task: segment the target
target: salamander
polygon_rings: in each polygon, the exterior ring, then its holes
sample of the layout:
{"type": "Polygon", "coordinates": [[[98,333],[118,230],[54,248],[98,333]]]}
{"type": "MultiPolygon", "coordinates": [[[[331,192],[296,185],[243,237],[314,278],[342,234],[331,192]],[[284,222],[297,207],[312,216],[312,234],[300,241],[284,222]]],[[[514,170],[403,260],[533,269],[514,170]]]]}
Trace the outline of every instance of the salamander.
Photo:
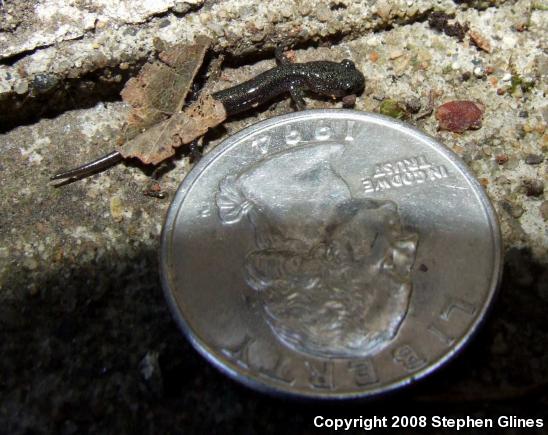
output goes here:
{"type": "Polygon", "coordinates": [[[365,79],[361,72],[357,69],[352,61],[346,59],[339,63],[328,61],[315,61],[304,63],[295,63],[283,64],[262,73],[244,83],[217,92],[211,95],[223,103],[228,115],[236,114],[265,103],[282,94],[289,93],[297,106],[301,110],[305,108],[303,96],[304,91],[309,91],[316,94],[338,98],[351,94],[357,94],[364,88],[365,79]]]}
{"type": "MultiPolygon", "coordinates": [[[[268,102],[281,95],[289,93],[297,108],[301,110],[305,108],[304,92],[308,91],[318,95],[340,98],[349,95],[357,95],[363,90],[365,83],[365,78],[351,60],[345,59],[340,62],[324,61],[314,61],[303,63],[291,63],[284,58],[280,51],[276,51],[276,57],[278,66],[259,74],[253,78],[240,84],[211,94],[213,98],[221,102],[226,111],[227,116],[238,114],[268,102]]],[[[62,184],[73,181],[103,170],[120,162],[123,158],[119,151],[114,151],[93,161],[67,171],[60,172],[51,177],[51,180],[65,180],[62,184]]]]}

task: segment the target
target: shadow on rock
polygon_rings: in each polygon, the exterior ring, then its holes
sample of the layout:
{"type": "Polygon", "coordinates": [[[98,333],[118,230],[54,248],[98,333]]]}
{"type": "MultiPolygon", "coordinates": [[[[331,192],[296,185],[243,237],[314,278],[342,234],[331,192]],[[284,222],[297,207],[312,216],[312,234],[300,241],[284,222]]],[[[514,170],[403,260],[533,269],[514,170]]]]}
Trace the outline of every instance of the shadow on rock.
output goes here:
{"type": "Polygon", "coordinates": [[[481,331],[470,346],[448,366],[412,388],[374,401],[332,402],[299,402],[261,395],[234,383],[219,373],[194,351],[172,321],[160,287],[156,251],[144,250],[134,258],[105,257],[87,265],[62,264],[44,274],[41,282],[32,283],[37,292],[29,293],[28,274],[23,270],[12,270],[12,287],[5,294],[22,295],[2,302],[0,309],[0,424],[9,434],[50,433],[278,433],[282,427],[301,433],[314,432],[314,416],[365,418],[375,415],[453,415],[474,413],[484,416],[508,414],[532,417],[546,406],[547,396],[545,390],[529,387],[542,386],[548,377],[546,349],[548,334],[545,317],[547,311],[546,268],[533,262],[527,251],[510,251],[507,256],[503,286],[495,307],[481,331]]]}

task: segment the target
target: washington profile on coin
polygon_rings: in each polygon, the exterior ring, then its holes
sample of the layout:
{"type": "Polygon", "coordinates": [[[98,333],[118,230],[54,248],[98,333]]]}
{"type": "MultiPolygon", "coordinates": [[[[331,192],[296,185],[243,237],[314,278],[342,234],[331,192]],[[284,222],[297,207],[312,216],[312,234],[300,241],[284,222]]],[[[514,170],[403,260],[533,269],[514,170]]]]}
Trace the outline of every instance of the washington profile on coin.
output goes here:
{"type": "Polygon", "coordinates": [[[255,246],[245,258],[245,281],[257,292],[266,320],[274,332],[283,342],[300,351],[328,357],[346,356],[355,357],[365,356],[381,349],[395,336],[407,312],[412,288],[410,271],[414,261],[418,235],[403,230],[396,203],[389,201],[353,198],[345,180],[331,167],[330,160],[341,157],[344,145],[335,143],[321,143],[299,147],[274,154],[236,175],[229,175],[221,182],[216,201],[220,218],[224,223],[236,224],[246,217],[254,230],[255,246]],[[274,169],[285,175],[266,185],[262,182],[274,169]]]}
{"type": "Polygon", "coordinates": [[[230,377],[260,391],[309,398],[345,398],[368,397],[405,386],[429,374],[459,352],[477,330],[494,298],[501,274],[502,249],[497,218],[485,192],[463,162],[440,143],[409,125],[378,115],[351,110],[305,110],[265,120],[226,139],[196,164],[179,187],[167,214],[162,233],[160,264],[165,296],[178,325],[201,355],[230,377]]]}

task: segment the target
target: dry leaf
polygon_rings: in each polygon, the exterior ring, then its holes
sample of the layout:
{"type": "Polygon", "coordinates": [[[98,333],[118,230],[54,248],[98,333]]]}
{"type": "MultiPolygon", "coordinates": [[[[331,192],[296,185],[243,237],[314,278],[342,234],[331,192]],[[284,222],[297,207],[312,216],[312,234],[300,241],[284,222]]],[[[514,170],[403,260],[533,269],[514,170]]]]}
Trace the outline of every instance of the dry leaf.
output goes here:
{"type": "Polygon", "coordinates": [[[193,44],[178,44],[159,54],[159,60],[144,65],[137,77],[129,79],[121,93],[123,100],[130,104],[133,108],[128,117],[128,122],[124,132],[124,139],[128,140],[133,138],[138,134],[154,125],[167,119],[173,114],[180,111],[197,72],[202,64],[206,52],[211,43],[210,39],[203,36],[198,36],[193,44]]]}
{"type": "Polygon", "coordinates": [[[206,133],[208,129],[218,125],[226,119],[227,115],[223,103],[208,94],[202,96],[185,111],[176,113],[168,119],[155,125],[133,139],[128,141],[118,149],[124,158],[135,157],[148,164],[157,164],[175,154],[175,149],[182,145],[187,144],[206,133]]]}

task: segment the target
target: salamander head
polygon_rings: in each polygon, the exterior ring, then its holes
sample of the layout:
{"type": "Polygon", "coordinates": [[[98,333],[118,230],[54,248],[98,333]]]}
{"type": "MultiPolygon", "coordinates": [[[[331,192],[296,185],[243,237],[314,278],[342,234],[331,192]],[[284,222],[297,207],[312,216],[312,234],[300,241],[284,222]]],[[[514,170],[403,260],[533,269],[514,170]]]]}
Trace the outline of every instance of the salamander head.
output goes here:
{"type": "Polygon", "coordinates": [[[309,90],[317,94],[339,98],[352,94],[357,95],[363,91],[365,84],[365,79],[363,75],[351,60],[345,59],[339,63],[327,61],[311,62],[309,64],[314,64],[310,72],[307,83],[309,90]]]}

